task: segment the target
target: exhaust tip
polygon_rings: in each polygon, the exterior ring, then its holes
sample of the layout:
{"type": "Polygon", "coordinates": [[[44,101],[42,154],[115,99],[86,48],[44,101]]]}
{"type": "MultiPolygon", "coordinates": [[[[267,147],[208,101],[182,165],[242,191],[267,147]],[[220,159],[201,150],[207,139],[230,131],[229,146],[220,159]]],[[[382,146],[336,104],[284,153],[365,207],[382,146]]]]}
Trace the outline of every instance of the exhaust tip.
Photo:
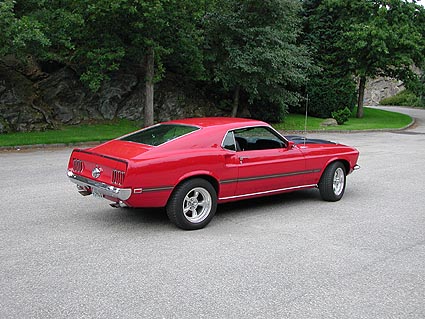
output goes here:
{"type": "Polygon", "coordinates": [[[92,194],[91,190],[88,189],[88,188],[78,185],[77,184],[77,189],[79,193],[83,196],[87,196],[92,194]]]}
{"type": "Polygon", "coordinates": [[[116,208],[124,208],[128,207],[124,202],[120,201],[113,203],[110,204],[111,207],[116,208]]]}

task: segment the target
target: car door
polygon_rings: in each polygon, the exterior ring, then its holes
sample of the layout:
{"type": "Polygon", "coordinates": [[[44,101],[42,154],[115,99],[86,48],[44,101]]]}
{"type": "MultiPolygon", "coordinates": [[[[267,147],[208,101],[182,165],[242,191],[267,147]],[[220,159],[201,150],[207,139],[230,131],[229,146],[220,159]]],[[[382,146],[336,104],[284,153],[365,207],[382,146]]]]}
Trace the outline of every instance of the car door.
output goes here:
{"type": "Polygon", "coordinates": [[[305,184],[306,176],[306,168],[305,158],[298,148],[284,139],[272,129],[268,127],[254,127],[234,130],[234,134],[237,145],[237,150],[236,154],[238,161],[238,180],[235,192],[237,196],[243,196],[260,193],[265,193],[294,188],[305,184]]]}

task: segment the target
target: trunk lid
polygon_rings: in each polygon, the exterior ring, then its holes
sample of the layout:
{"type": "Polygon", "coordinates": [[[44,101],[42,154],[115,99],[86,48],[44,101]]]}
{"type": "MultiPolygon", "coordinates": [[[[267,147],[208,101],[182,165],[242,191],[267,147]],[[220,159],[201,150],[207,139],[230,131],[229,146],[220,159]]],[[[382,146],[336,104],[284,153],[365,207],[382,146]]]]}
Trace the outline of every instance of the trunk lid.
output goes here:
{"type": "Polygon", "coordinates": [[[123,160],[93,153],[89,151],[76,149],[72,152],[68,166],[68,170],[72,171],[73,173],[87,178],[93,180],[118,187],[123,187],[128,163],[123,160]]]}
{"type": "Polygon", "coordinates": [[[75,149],[72,154],[67,168],[75,174],[103,183],[117,187],[124,187],[125,179],[128,167],[128,163],[131,159],[140,155],[154,148],[151,146],[118,140],[113,140],[95,147],[87,149],[75,149]]]}
{"type": "Polygon", "coordinates": [[[90,149],[90,152],[103,155],[125,160],[132,159],[152,149],[152,146],[131,142],[119,140],[112,140],[90,149]]]}

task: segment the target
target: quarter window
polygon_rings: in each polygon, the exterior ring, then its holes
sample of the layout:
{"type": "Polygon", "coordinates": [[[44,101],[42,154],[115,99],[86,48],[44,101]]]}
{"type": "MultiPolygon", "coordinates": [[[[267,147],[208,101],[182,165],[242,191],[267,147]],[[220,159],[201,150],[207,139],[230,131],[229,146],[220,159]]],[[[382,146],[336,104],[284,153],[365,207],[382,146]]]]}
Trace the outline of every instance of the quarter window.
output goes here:
{"type": "Polygon", "coordinates": [[[237,150],[235,141],[234,134],[233,132],[228,132],[225,137],[223,141],[223,148],[228,150],[235,151],[237,150]]]}

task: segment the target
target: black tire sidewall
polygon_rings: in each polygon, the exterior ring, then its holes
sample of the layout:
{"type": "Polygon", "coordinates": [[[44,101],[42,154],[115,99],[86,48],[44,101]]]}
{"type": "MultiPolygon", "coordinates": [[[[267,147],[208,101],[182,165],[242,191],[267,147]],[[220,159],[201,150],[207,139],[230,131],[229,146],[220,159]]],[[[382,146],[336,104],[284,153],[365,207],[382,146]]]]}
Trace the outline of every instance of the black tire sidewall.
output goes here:
{"type": "Polygon", "coordinates": [[[330,201],[336,201],[340,200],[343,196],[345,192],[346,184],[346,171],[345,167],[343,163],[339,162],[334,162],[328,165],[323,174],[318,185],[319,187],[320,194],[323,200],[330,201]],[[335,194],[333,190],[333,180],[335,172],[339,168],[343,169],[344,179],[344,183],[342,192],[338,195],[335,194]]]}
{"type": "Polygon", "coordinates": [[[183,229],[190,230],[200,229],[206,226],[211,220],[214,216],[217,206],[217,193],[214,187],[209,182],[204,179],[199,178],[195,178],[183,182],[175,188],[170,198],[166,207],[167,214],[170,220],[178,227],[183,229]],[[202,221],[198,223],[193,223],[188,220],[184,215],[183,210],[183,201],[188,192],[197,187],[201,187],[208,191],[211,197],[211,208],[209,213],[207,217],[202,221]]]}

